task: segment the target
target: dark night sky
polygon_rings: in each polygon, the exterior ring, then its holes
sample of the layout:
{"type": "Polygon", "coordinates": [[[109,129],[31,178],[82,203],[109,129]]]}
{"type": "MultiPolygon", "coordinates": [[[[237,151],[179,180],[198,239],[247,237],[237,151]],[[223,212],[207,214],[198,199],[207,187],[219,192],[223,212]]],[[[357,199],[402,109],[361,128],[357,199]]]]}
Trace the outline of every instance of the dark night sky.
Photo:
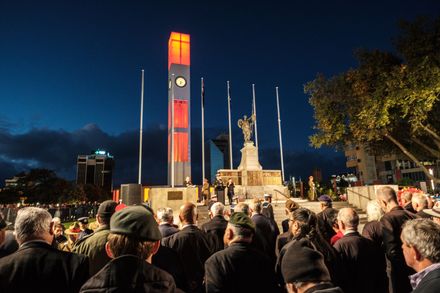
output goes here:
{"type": "MultiPolygon", "coordinates": [[[[256,84],[260,153],[263,168],[279,168],[279,156],[274,86],[280,86],[286,174],[305,177],[315,167],[323,168],[324,175],[345,170],[343,155],[330,150],[316,150],[309,147],[307,138],[313,131],[313,113],[302,87],[320,72],[331,75],[355,66],[353,51],[358,48],[392,50],[391,39],[398,34],[397,22],[402,19],[411,20],[420,15],[436,16],[440,11],[439,1],[349,1],[193,1],[155,1],[161,4],[151,4],[147,1],[0,1],[0,180],[32,167],[46,167],[69,179],[74,179],[76,155],[88,153],[93,149],[103,146],[116,156],[116,183],[136,181],[140,94],[140,69],[145,68],[146,80],[144,117],[145,137],[143,182],[159,184],[166,182],[166,142],[165,127],[167,118],[167,43],[171,30],[191,34],[191,50],[193,162],[193,178],[200,178],[200,78],[205,77],[206,95],[206,123],[208,135],[214,136],[227,127],[226,80],[230,80],[232,88],[232,115],[234,121],[251,110],[251,83],[256,84]]],[[[235,162],[239,161],[239,146],[243,139],[234,124],[235,162]]]]}

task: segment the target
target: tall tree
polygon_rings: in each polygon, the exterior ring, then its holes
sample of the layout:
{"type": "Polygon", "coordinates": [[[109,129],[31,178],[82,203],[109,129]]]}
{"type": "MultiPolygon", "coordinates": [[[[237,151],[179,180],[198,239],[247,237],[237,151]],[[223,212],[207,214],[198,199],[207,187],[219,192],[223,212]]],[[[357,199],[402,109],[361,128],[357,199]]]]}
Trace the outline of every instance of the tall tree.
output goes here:
{"type": "Polygon", "coordinates": [[[421,18],[412,23],[402,22],[400,35],[394,42],[398,54],[376,50],[372,51],[360,50],[355,53],[359,63],[358,67],[329,78],[319,75],[305,86],[305,93],[309,95],[309,101],[314,109],[315,125],[316,133],[310,137],[311,144],[316,147],[326,145],[342,148],[348,143],[365,144],[371,153],[379,153],[384,151],[401,152],[422,168],[427,177],[439,182],[422,163],[420,158],[440,160],[440,101],[440,18],[433,20],[421,18]]]}

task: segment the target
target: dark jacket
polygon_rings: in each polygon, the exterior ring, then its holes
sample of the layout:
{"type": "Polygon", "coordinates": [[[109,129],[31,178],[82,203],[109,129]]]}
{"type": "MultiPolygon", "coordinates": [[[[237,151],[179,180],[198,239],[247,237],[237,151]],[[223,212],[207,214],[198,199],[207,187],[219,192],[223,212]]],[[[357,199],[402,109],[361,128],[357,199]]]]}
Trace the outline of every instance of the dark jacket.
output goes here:
{"type": "Polygon", "coordinates": [[[276,292],[276,286],[273,269],[271,262],[268,257],[263,254],[246,243],[233,243],[228,247],[212,255],[205,263],[205,272],[206,292],[257,292],[276,292]]]}
{"type": "Polygon", "coordinates": [[[167,223],[163,224],[161,224],[158,226],[163,238],[173,235],[175,233],[179,232],[179,229],[174,226],[174,225],[167,223]]]}
{"type": "Polygon", "coordinates": [[[14,253],[0,259],[0,292],[4,293],[11,292],[17,293],[22,292],[78,292],[80,288],[89,277],[87,257],[68,252],[60,251],[45,242],[39,241],[30,241],[25,243],[14,253]]]}
{"type": "Polygon", "coordinates": [[[408,276],[415,272],[407,266],[404,259],[403,252],[401,247],[402,243],[400,237],[402,226],[407,220],[414,219],[415,215],[405,210],[401,206],[397,206],[388,212],[381,218],[383,243],[386,256],[390,263],[390,273],[392,289],[392,292],[401,293],[410,292],[411,288],[408,276]]]}
{"type": "Polygon", "coordinates": [[[403,207],[406,211],[407,211],[411,213],[415,214],[416,212],[413,207],[411,202],[410,202],[403,207]]]}
{"type": "Polygon", "coordinates": [[[224,248],[223,237],[228,223],[223,216],[219,215],[218,215],[214,217],[209,221],[202,225],[201,229],[207,234],[208,240],[209,240],[211,249],[213,253],[223,249],[224,248]]]}
{"type": "Polygon", "coordinates": [[[288,231],[289,229],[289,219],[286,219],[281,222],[282,228],[282,232],[284,233],[288,231]]]}
{"type": "Polygon", "coordinates": [[[203,292],[204,289],[202,284],[204,273],[204,264],[207,259],[211,255],[211,251],[207,237],[205,233],[194,225],[190,225],[185,227],[180,231],[162,240],[162,244],[175,250],[179,255],[184,266],[185,276],[188,283],[187,287],[189,292],[203,292]]]}
{"type": "Polygon", "coordinates": [[[281,249],[290,241],[292,237],[290,231],[283,233],[278,236],[276,242],[276,256],[278,257],[280,254],[281,249]]]}
{"type": "Polygon", "coordinates": [[[422,279],[418,285],[412,292],[415,293],[436,293],[440,292],[440,268],[437,269],[429,273],[422,279]]]}
{"type": "Polygon", "coordinates": [[[324,282],[326,283],[321,283],[314,286],[303,292],[306,293],[344,293],[341,288],[337,287],[335,287],[332,283],[328,282],[324,282]]]}
{"type": "Polygon", "coordinates": [[[330,239],[337,233],[333,230],[329,216],[330,213],[336,211],[336,210],[330,207],[327,207],[322,211],[317,214],[317,227],[319,232],[328,243],[330,243],[330,239]]]}
{"type": "Polygon", "coordinates": [[[91,277],[100,270],[111,260],[108,256],[105,249],[105,245],[107,241],[108,236],[110,232],[109,230],[109,226],[103,226],[97,229],[96,229],[94,233],[87,236],[81,239],[76,242],[72,251],[76,253],[81,254],[88,256],[89,260],[89,271],[91,277]]]}
{"type": "Polygon", "coordinates": [[[362,236],[373,241],[379,248],[382,247],[382,241],[383,243],[382,234],[382,226],[381,222],[377,221],[370,221],[365,224],[363,229],[362,232],[362,236]]]}
{"type": "Polygon", "coordinates": [[[171,275],[174,279],[176,286],[183,291],[187,291],[187,285],[184,271],[184,267],[179,256],[177,252],[170,248],[165,246],[160,245],[158,252],[152,256],[152,264],[157,267],[165,271],[171,275]]]}
{"type": "Polygon", "coordinates": [[[160,269],[133,255],[124,255],[114,259],[110,262],[100,271],[86,282],[81,288],[81,292],[99,292],[114,293],[118,292],[122,293],[139,292],[176,292],[176,287],[172,276],[160,269]]]}
{"type": "Polygon", "coordinates": [[[385,259],[383,258],[383,254],[373,241],[361,236],[358,232],[352,232],[345,235],[336,242],[334,246],[339,255],[344,278],[341,279],[340,285],[344,292],[354,292],[359,293],[363,292],[368,293],[373,292],[377,293],[384,292],[388,292],[388,280],[386,274],[386,270],[385,259]]]}

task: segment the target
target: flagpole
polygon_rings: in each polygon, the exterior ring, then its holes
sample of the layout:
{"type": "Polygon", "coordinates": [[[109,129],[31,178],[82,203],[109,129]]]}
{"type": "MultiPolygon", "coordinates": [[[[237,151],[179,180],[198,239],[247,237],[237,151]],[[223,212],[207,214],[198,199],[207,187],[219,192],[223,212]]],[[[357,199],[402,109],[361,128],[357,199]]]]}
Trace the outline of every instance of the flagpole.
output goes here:
{"type": "Polygon", "coordinates": [[[232,150],[232,141],[231,122],[231,110],[230,103],[231,99],[230,94],[230,84],[228,80],[227,82],[227,90],[228,108],[228,114],[229,132],[229,155],[230,165],[230,169],[233,169],[232,150]]]}
{"type": "Polygon", "coordinates": [[[174,165],[174,130],[175,132],[174,125],[174,78],[175,74],[172,74],[171,83],[171,187],[174,188],[174,183],[175,178],[174,165]]]}
{"type": "Polygon", "coordinates": [[[284,171],[283,152],[282,138],[281,127],[280,111],[279,102],[279,98],[278,87],[276,87],[276,99],[277,105],[278,123],[279,137],[280,149],[281,167],[282,175],[281,173],[282,179],[282,183],[284,183],[284,171]]]}
{"type": "Polygon", "coordinates": [[[258,150],[258,138],[257,127],[256,110],[256,105],[255,88],[255,84],[252,84],[253,100],[253,113],[255,116],[254,128],[255,130],[255,144],[258,150]]]}
{"type": "Polygon", "coordinates": [[[202,185],[205,178],[205,148],[204,141],[205,143],[204,134],[204,80],[202,76],[201,81],[201,116],[202,140],[202,185]]]}
{"type": "Polygon", "coordinates": [[[142,69],[141,72],[142,72],[141,85],[141,100],[140,119],[140,128],[139,147],[139,161],[138,180],[138,184],[141,184],[142,164],[142,144],[143,124],[143,114],[144,94],[144,69],[142,69]]]}

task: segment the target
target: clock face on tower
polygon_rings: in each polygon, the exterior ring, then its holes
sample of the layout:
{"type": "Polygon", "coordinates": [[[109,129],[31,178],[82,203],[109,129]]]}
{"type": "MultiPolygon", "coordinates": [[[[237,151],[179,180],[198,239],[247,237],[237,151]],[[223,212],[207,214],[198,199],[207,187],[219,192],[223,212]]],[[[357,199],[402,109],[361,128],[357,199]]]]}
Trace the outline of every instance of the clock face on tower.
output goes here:
{"type": "Polygon", "coordinates": [[[187,82],[185,78],[181,76],[180,76],[176,78],[175,81],[175,82],[177,86],[182,88],[185,87],[187,82]]]}

